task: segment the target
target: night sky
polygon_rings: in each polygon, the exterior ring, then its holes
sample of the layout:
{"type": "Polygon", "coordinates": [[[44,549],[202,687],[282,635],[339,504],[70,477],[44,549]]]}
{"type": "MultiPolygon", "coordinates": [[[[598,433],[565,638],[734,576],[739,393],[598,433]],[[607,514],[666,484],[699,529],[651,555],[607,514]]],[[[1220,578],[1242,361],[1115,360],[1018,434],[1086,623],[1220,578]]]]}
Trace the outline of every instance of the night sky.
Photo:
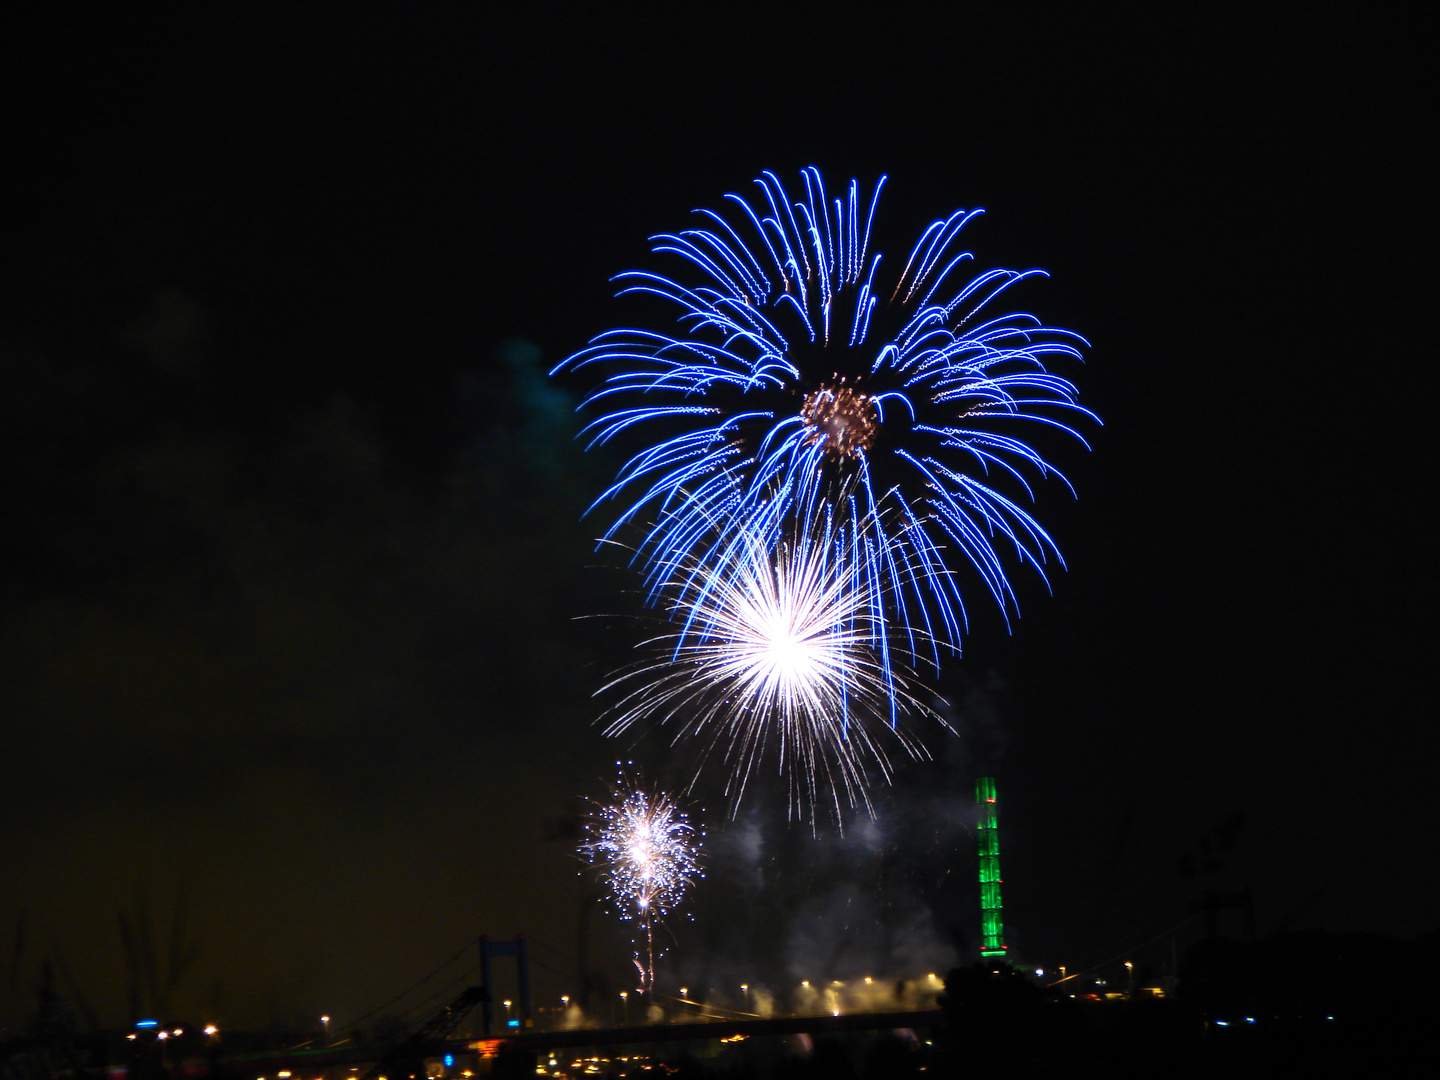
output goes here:
{"type": "Polygon", "coordinates": [[[890,176],[880,210],[896,244],[961,205],[988,210],[966,233],[978,264],[1049,270],[1020,302],[1091,340],[1085,365],[1063,369],[1104,422],[1090,452],[1056,449],[1079,497],[1046,486],[1035,509],[1067,557],[1051,588],[1015,567],[1023,614],[1011,634],[978,604],[965,654],[939,681],[961,735],[934,743],[936,762],[902,770],[875,823],[787,827],[782,789],[760,786],[732,825],[721,800],[697,802],[714,854],[671,954],[677,973],[785,982],[809,963],[827,926],[871,926],[838,967],[952,959],[974,945],[973,852],[962,811],[982,765],[999,776],[1010,942],[1032,963],[1084,966],[1198,936],[1203,891],[1252,890],[1259,933],[1313,926],[1414,936],[1440,927],[1432,677],[1436,649],[1432,421],[1435,393],[1433,135],[1433,24],[1420,5],[1286,16],[1070,12],[903,14],[634,17],[608,5],[585,13],[363,15],[328,3],[267,18],[237,9],[104,11],[7,34],[0,365],[8,553],[0,568],[6,772],[0,782],[0,1024],[22,1028],[44,961],[76,1008],[121,1025],[135,1007],[238,1026],[354,1021],[484,935],[531,935],[541,996],[574,989],[580,925],[601,986],[624,987],[624,932],[577,875],[575,819],[626,756],[667,782],[686,775],[685,748],[602,739],[591,694],[639,638],[633,579],[592,545],[604,519],[580,517],[617,462],[579,451],[572,407],[585,384],[542,373],[629,313],[608,278],[655,262],[645,242],[772,168],[788,180],[813,163],[834,183],[890,176]],[[128,973],[122,922],[137,957],[148,926],[154,977],[128,973]]]}

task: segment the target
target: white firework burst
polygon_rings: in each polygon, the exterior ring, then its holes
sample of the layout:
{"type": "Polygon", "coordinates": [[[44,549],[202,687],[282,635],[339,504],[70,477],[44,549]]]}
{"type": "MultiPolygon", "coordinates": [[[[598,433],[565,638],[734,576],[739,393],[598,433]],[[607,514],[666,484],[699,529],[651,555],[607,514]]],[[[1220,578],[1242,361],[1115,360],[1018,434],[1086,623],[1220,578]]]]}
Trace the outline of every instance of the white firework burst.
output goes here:
{"type": "Polygon", "coordinates": [[[617,690],[623,695],[611,711],[606,733],[614,736],[643,721],[673,725],[675,741],[698,736],[706,747],[701,761],[718,752],[727,771],[726,792],[736,807],[751,777],[770,758],[787,782],[791,814],[830,803],[836,816],[861,801],[869,808],[868,786],[872,776],[891,777],[889,749],[898,748],[912,757],[926,757],[924,746],[907,731],[904,722],[915,715],[941,719],[916,696],[890,656],[875,582],[863,575],[870,563],[847,549],[863,541],[864,532],[838,532],[822,525],[806,529],[794,540],[773,545],[763,536],[745,537],[743,558],[728,560],[725,572],[708,574],[693,565],[675,590],[668,615],[682,629],[642,645],[657,656],[617,674],[600,692],[617,690]]]}

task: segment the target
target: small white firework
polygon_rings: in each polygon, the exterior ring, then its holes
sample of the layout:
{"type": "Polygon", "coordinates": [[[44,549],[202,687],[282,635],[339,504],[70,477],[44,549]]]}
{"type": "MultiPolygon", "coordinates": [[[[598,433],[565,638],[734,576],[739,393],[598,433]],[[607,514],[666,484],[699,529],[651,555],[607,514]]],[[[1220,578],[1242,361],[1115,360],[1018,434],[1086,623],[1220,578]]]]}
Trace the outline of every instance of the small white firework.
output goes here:
{"type": "Polygon", "coordinates": [[[638,923],[645,940],[636,942],[635,962],[643,994],[653,988],[656,953],[655,930],[662,918],[677,907],[695,878],[701,876],[698,860],[700,834],[668,794],[647,791],[621,774],[614,803],[601,807],[591,828],[596,837],[581,847],[581,854],[600,867],[611,899],[622,918],[638,923]]]}

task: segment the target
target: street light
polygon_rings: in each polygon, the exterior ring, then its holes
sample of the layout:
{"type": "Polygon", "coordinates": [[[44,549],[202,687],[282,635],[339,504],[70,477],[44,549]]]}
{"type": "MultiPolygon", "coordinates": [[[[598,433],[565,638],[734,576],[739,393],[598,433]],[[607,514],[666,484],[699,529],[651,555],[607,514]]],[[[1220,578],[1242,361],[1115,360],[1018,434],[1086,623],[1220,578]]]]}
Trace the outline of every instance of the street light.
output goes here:
{"type": "Polygon", "coordinates": [[[328,1046],[329,1038],[329,1030],[330,1016],[324,1015],[320,1018],[323,1027],[324,1039],[325,1042],[328,1046]]]}
{"type": "Polygon", "coordinates": [[[1124,965],[1127,969],[1127,997],[1133,997],[1133,963],[1127,960],[1124,965]]]}
{"type": "Polygon", "coordinates": [[[628,1027],[628,992],[622,991],[619,995],[622,1001],[622,1010],[623,1024],[628,1027]]]}

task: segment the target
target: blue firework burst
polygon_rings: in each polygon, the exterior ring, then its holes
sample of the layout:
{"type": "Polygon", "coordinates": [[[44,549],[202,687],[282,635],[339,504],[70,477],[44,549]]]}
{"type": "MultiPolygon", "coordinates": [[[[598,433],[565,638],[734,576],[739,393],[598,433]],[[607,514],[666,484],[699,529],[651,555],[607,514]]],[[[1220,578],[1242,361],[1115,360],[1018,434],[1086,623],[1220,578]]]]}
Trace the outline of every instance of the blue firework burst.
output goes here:
{"type": "Polygon", "coordinates": [[[1048,533],[1022,503],[1034,500],[1033,479],[1059,475],[1028,439],[1040,429],[1058,429],[1080,438],[1073,423],[1095,416],[1078,403],[1076,386],[1046,368],[1051,359],[1079,360],[1083,338],[1023,312],[994,313],[1002,293],[1042,270],[966,272],[973,256],[959,248],[960,232],[981,210],[959,211],[925,229],[906,258],[889,263],[869,244],[884,177],[865,198],[855,180],[833,199],[813,166],[802,173],[803,195],[793,200],[776,174],[765,172],[751,198],[728,194],[728,213],[700,210],[695,228],[651,238],[655,253],[680,262],[673,276],[642,270],[619,275],[621,294],[650,294],[674,305],[678,326],[671,330],[617,329],[602,333],[555,371],[598,367],[604,375],[585,403],[601,413],[586,429],[593,445],[640,440],[599,503],[615,501],[620,508],[606,538],[638,525],[637,555],[653,594],[706,590],[714,575],[732,574],[753,552],[757,534],[778,547],[817,519],[853,533],[851,544],[884,633],[905,637],[911,653],[958,647],[966,625],[965,596],[976,579],[1008,619],[1016,604],[1006,565],[1016,561],[1039,570],[1060,554],[1048,533]]]}

